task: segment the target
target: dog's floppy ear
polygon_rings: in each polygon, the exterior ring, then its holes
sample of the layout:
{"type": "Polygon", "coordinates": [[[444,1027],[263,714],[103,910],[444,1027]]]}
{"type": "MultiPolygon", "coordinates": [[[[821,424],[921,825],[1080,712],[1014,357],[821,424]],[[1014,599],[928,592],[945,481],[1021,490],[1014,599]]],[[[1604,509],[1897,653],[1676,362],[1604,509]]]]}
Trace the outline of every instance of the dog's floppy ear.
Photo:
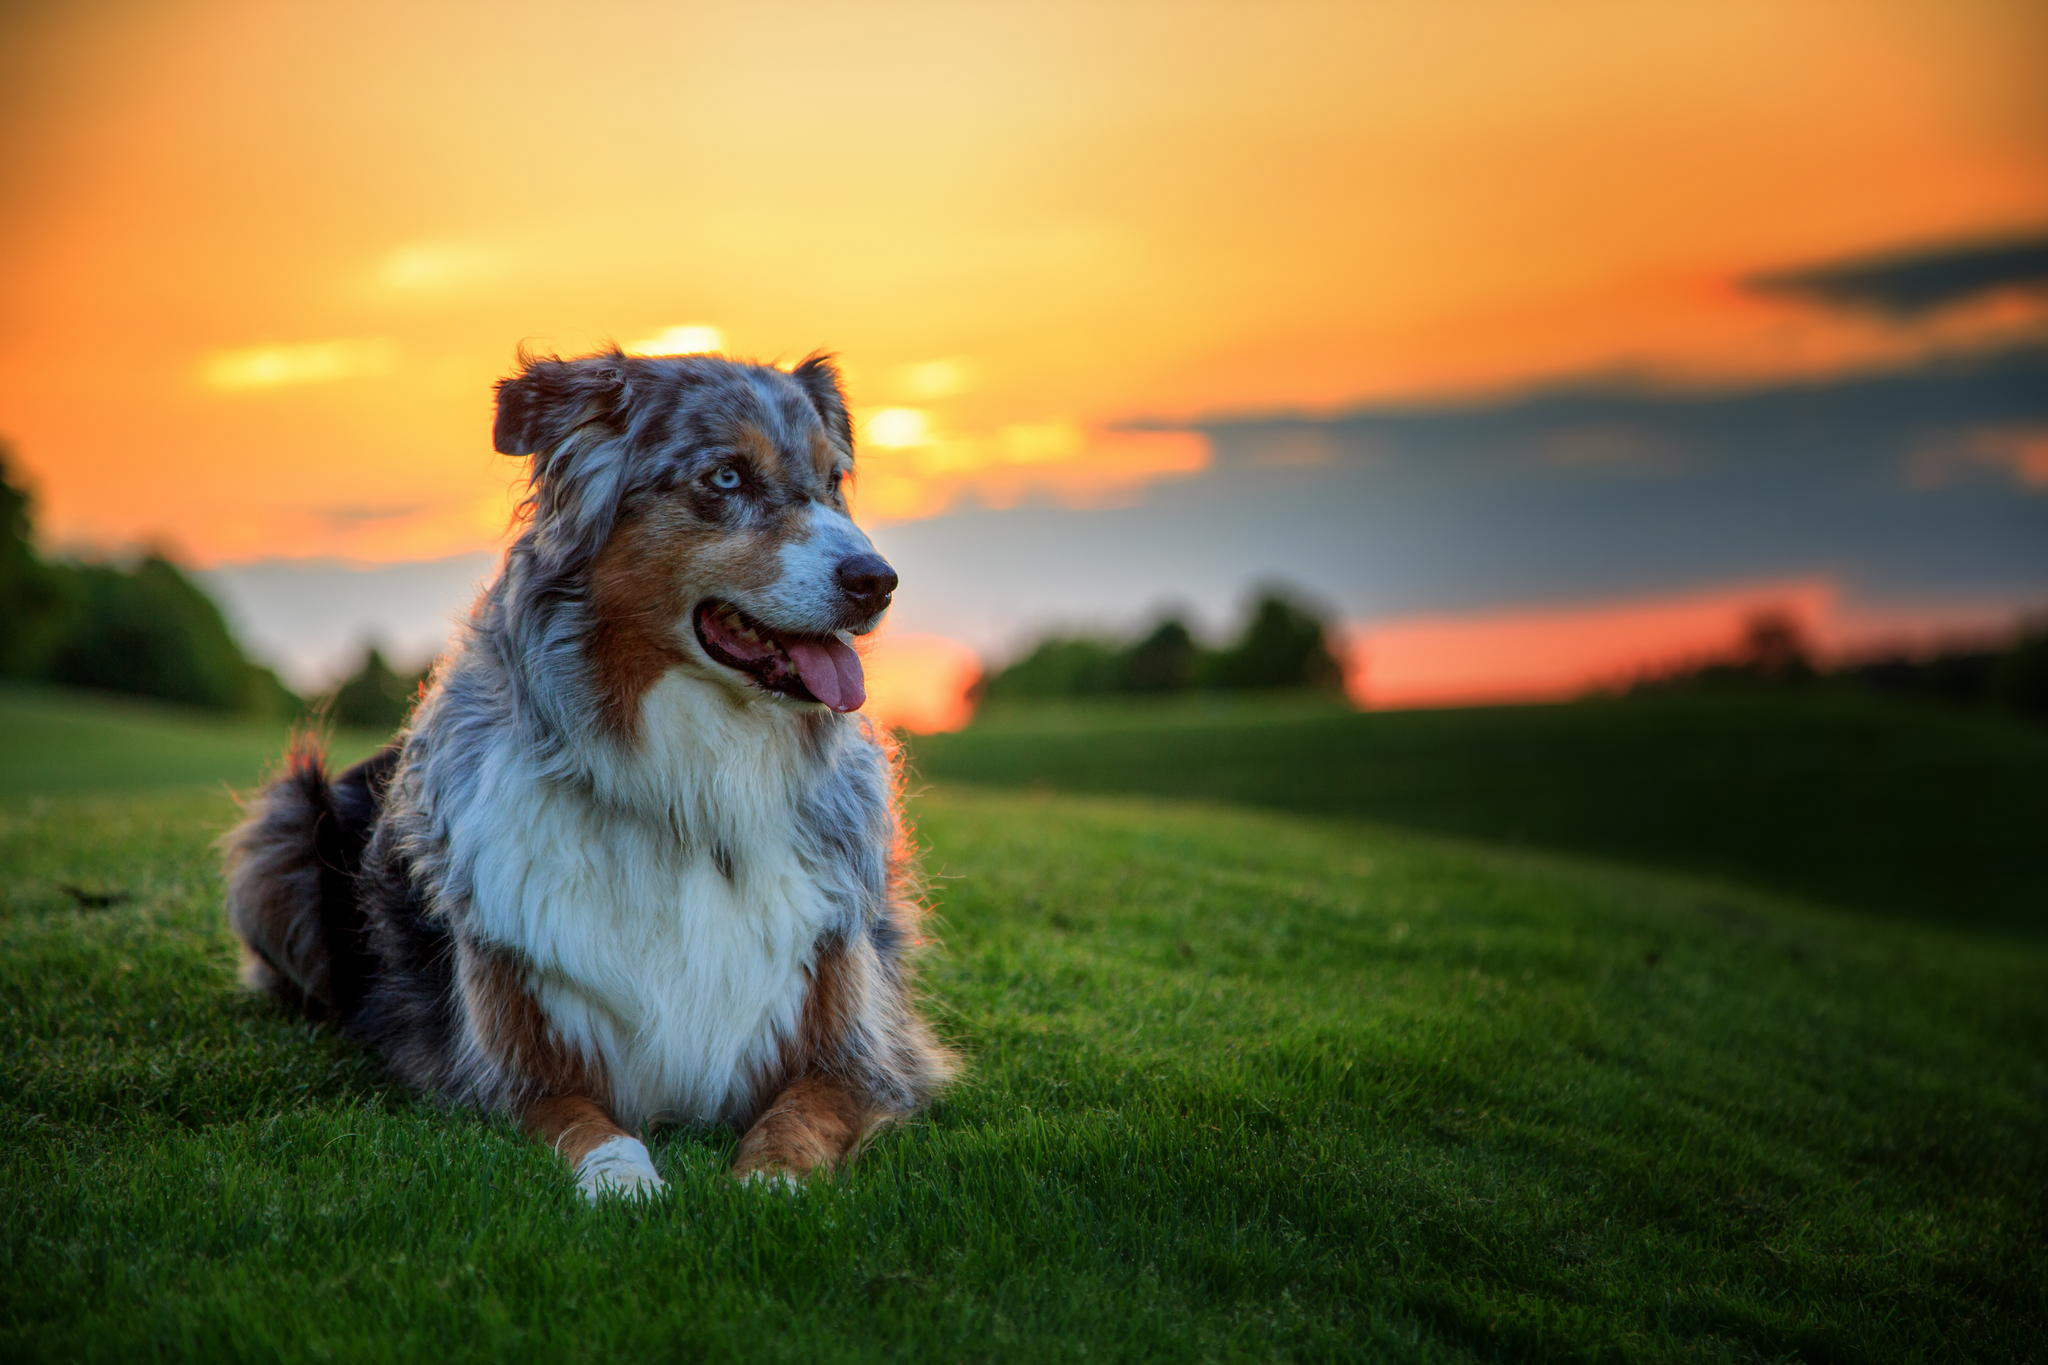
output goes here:
{"type": "Polygon", "coordinates": [[[608,417],[620,409],[626,396],[626,356],[616,351],[567,362],[551,357],[530,357],[522,350],[519,355],[520,374],[499,381],[496,387],[495,450],[506,455],[525,455],[549,451],[579,425],[608,417]]]}
{"type": "Polygon", "coordinates": [[[831,436],[848,451],[852,451],[853,439],[850,418],[839,372],[830,355],[821,351],[813,353],[800,362],[791,373],[793,378],[802,386],[831,436]]]}
{"type": "Polygon", "coordinates": [[[540,393],[543,381],[534,373],[540,366],[529,363],[520,375],[499,380],[496,386],[496,413],[494,425],[494,447],[499,454],[522,455],[541,449],[539,416],[546,404],[540,393]]]}

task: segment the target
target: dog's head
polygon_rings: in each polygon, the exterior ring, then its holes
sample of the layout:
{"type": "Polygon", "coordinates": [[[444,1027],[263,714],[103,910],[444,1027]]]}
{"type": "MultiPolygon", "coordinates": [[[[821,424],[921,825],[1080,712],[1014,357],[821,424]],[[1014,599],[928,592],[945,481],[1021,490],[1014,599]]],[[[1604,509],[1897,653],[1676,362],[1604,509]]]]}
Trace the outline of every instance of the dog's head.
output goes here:
{"type": "Polygon", "coordinates": [[[898,579],[849,516],[846,483],[853,465],[851,422],[837,372],[827,357],[813,356],[789,371],[710,356],[640,357],[614,351],[572,360],[522,358],[522,372],[498,384],[495,444],[500,453],[532,456],[530,537],[554,572],[580,581],[592,616],[588,651],[606,695],[636,693],[672,667],[691,668],[737,689],[798,705],[853,711],[866,699],[862,671],[850,639],[875,629],[898,579]]]}

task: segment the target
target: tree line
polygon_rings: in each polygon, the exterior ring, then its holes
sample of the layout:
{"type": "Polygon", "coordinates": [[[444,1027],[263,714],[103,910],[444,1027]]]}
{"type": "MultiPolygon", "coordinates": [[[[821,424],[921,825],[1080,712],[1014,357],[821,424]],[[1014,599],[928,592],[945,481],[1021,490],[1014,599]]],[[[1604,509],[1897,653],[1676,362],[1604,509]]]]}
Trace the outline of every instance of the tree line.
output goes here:
{"type": "Polygon", "coordinates": [[[159,699],[212,710],[275,716],[296,715],[303,703],[271,670],[248,658],[214,600],[162,552],[147,552],[125,562],[45,559],[33,545],[33,501],[12,475],[9,451],[0,447],[0,677],[99,689],[159,699]]]}
{"type": "Polygon", "coordinates": [[[1664,693],[1843,686],[1957,706],[2004,710],[2048,721],[2048,616],[2036,616],[2002,638],[1979,638],[1934,649],[1878,648],[1831,663],[1823,662],[1796,617],[1782,610],[1763,610],[1750,617],[1733,647],[1715,656],[1678,663],[1639,678],[1627,690],[1633,695],[1664,693]]]}
{"type": "Polygon", "coordinates": [[[155,550],[121,561],[48,558],[35,549],[33,499],[13,475],[10,451],[0,445],[0,678],[124,693],[215,711],[291,720],[314,713],[337,726],[384,730],[401,723],[418,692],[424,671],[397,671],[372,644],[356,671],[327,694],[305,700],[244,650],[216,602],[168,555],[155,550]]]}
{"type": "Polygon", "coordinates": [[[1117,695],[1158,695],[1204,691],[1296,690],[1342,692],[1343,669],[1332,647],[1331,631],[1324,617],[1292,590],[1275,587],[1258,593],[1236,638],[1219,648],[1205,647],[1182,617],[1170,613],[1133,638],[1066,634],[1046,636],[1013,663],[987,672],[977,686],[977,701],[1117,695]]]}

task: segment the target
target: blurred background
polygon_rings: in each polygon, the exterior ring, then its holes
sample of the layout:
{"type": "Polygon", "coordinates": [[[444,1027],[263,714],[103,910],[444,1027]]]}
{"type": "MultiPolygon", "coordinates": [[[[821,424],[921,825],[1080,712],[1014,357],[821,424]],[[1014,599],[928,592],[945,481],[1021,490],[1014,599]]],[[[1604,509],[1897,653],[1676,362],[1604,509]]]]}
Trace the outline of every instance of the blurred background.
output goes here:
{"type": "Polygon", "coordinates": [[[913,731],[959,730],[982,705],[1177,694],[1185,705],[1281,691],[1382,711],[1736,686],[1857,688],[2021,715],[2047,706],[2034,612],[2048,602],[2048,115],[2038,76],[2048,19],[2025,3],[1319,4],[403,5],[92,2],[9,6],[0,20],[0,430],[5,450],[5,674],[280,716],[344,684],[343,721],[389,725],[507,541],[521,469],[490,449],[491,388],[515,350],[710,350],[787,363],[820,346],[842,357],[863,440],[856,508],[904,577],[898,608],[868,661],[876,715],[913,731]]]}

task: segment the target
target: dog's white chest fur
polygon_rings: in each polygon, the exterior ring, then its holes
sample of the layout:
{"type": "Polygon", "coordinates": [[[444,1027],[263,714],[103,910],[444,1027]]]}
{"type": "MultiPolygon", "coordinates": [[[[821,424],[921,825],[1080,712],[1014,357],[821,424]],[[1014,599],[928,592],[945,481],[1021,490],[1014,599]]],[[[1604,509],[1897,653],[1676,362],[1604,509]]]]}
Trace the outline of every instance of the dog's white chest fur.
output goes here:
{"type": "Polygon", "coordinates": [[[527,987],[562,1041],[605,1066],[616,1116],[629,1126],[652,1119],[713,1122],[733,1117],[800,1017],[812,951],[833,910],[801,862],[797,808],[810,767],[788,712],[766,705],[736,707],[713,684],[672,673],[642,699],[639,734],[599,776],[598,791],[548,781],[510,744],[487,758],[476,798],[450,825],[453,853],[471,872],[473,922],[482,937],[515,949],[532,965],[527,987]]]}

